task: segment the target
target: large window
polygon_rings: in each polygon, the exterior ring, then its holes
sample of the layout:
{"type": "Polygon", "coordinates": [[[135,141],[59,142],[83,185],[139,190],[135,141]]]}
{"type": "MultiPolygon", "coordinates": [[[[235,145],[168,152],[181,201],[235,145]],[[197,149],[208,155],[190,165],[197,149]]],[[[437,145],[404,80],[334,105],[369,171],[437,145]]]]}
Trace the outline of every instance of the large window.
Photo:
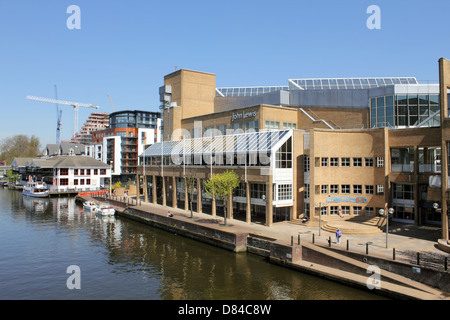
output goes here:
{"type": "Polygon", "coordinates": [[[292,184],[282,184],[278,185],[278,200],[291,200],[292,198],[292,184]]]}
{"type": "Polygon", "coordinates": [[[435,94],[404,94],[402,95],[391,95],[371,98],[369,102],[371,122],[371,127],[412,127],[416,126],[425,127],[440,126],[439,109],[439,95],[435,94]]]}
{"type": "Polygon", "coordinates": [[[277,168],[292,168],[292,138],[289,138],[277,151],[275,155],[276,167],[277,168]]]}
{"type": "Polygon", "coordinates": [[[392,184],[393,195],[393,199],[395,199],[414,200],[414,186],[409,184],[394,184],[396,183],[392,184]]]}

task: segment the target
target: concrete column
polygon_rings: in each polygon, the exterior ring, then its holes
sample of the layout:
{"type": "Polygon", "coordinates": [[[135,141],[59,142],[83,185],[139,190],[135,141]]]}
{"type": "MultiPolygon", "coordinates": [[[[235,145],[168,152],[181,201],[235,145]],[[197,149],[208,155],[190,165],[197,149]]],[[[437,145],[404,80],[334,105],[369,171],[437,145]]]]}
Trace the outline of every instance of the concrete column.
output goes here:
{"type": "Polygon", "coordinates": [[[201,213],[202,211],[202,182],[200,178],[198,178],[197,181],[197,212],[201,213]]]}
{"type": "Polygon", "coordinates": [[[272,178],[270,175],[270,181],[266,183],[266,226],[271,227],[273,224],[273,184],[271,180],[272,178]]]}
{"type": "Polygon", "coordinates": [[[156,177],[154,174],[152,177],[152,199],[153,197],[152,201],[154,205],[155,204],[157,203],[157,199],[156,182],[156,177]]]}
{"type": "Polygon", "coordinates": [[[447,209],[448,205],[447,200],[448,178],[448,151],[446,138],[448,130],[446,127],[446,118],[448,121],[448,111],[447,90],[450,85],[450,61],[441,57],[439,60],[439,71],[440,93],[440,114],[441,136],[441,204],[442,236],[442,240],[449,241],[449,234],[448,230],[449,226],[448,222],[447,209]]]}
{"type": "Polygon", "coordinates": [[[185,210],[189,210],[189,196],[188,191],[186,178],[184,178],[184,182],[185,198],[185,210]]]}
{"type": "Polygon", "coordinates": [[[414,146],[414,213],[415,211],[414,219],[414,223],[416,226],[419,225],[420,216],[419,209],[419,157],[419,151],[418,146],[414,146]]]}
{"type": "Polygon", "coordinates": [[[143,180],[144,182],[143,191],[144,189],[144,202],[148,202],[148,185],[147,176],[145,175],[143,180]]]}
{"type": "Polygon", "coordinates": [[[138,174],[136,174],[136,198],[137,204],[140,198],[140,175],[138,174]]]}
{"type": "Polygon", "coordinates": [[[177,189],[176,176],[172,177],[172,206],[173,208],[177,208],[177,189]]]}
{"type": "Polygon", "coordinates": [[[165,206],[167,205],[166,200],[166,190],[165,186],[166,184],[165,179],[166,181],[165,177],[162,177],[162,205],[165,206]]]}
{"type": "Polygon", "coordinates": [[[232,193],[228,196],[227,207],[228,205],[227,210],[227,218],[233,219],[233,195],[232,193]]]}
{"type": "Polygon", "coordinates": [[[248,180],[246,183],[246,221],[247,223],[251,223],[251,205],[250,188],[250,183],[248,180]]]}

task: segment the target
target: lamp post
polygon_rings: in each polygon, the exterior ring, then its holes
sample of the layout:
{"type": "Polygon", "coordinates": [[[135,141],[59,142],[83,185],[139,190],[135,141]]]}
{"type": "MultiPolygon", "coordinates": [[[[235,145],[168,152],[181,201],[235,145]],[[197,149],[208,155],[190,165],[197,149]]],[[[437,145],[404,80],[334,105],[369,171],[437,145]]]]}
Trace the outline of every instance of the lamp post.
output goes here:
{"type": "Polygon", "coordinates": [[[386,217],[386,248],[388,248],[388,243],[389,225],[389,216],[393,214],[395,210],[393,208],[389,208],[387,212],[386,213],[384,209],[380,209],[379,212],[379,214],[386,217]]]}

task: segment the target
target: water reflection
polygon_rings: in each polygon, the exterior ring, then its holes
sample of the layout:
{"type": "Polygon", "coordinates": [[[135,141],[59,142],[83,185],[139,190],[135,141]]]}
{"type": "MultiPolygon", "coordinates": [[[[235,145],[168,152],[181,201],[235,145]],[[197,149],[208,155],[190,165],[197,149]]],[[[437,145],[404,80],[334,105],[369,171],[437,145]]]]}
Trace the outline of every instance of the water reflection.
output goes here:
{"type": "Polygon", "coordinates": [[[7,230],[8,217],[15,221],[14,231],[3,235],[8,237],[7,241],[0,237],[4,245],[3,250],[8,250],[6,265],[21,264],[21,282],[8,280],[18,278],[14,271],[8,273],[4,282],[8,294],[5,298],[74,299],[209,299],[214,300],[225,299],[254,300],[275,299],[279,300],[298,299],[378,299],[378,296],[270,264],[260,257],[246,253],[236,254],[120,217],[105,217],[86,211],[71,198],[36,199],[24,197],[18,192],[0,190],[0,228],[7,230]],[[82,273],[82,289],[77,292],[65,288],[66,275],[65,268],[72,264],[80,265],[82,273]],[[46,265],[44,274],[37,277],[33,270],[46,265]],[[20,258],[14,251],[25,247],[20,258]],[[28,275],[29,279],[23,280],[28,275]]]}

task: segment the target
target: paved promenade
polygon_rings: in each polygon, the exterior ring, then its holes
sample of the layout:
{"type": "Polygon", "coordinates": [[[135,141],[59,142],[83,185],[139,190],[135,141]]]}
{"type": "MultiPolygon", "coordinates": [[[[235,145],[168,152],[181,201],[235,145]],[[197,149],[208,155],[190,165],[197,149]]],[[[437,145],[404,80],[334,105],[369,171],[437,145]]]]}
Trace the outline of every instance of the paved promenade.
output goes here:
{"type": "MultiPolygon", "coordinates": [[[[310,246],[314,240],[314,246],[319,252],[321,247],[336,249],[336,253],[330,252],[330,256],[336,255],[340,259],[365,270],[367,265],[362,262],[343,256],[342,251],[349,251],[354,253],[365,254],[375,257],[393,260],[393,248],[395,248],[396,261],[407,262],[414,266],[417,262],[417,251],[420,255],[420,267],[430,258],[438,263],[431,264],[434,269],[443,272],[445,258],[450,258],[450,255],[438,248],[437,240],[440,236],[440,227],[418,226],[390,223],[388,238],[384,232],[360,234],[343,234],[340,245],[336,243],[335,234],[321,229],[317,226],[309,226],[294,224],[287,221],[275,223],[271,228],[259,223],[249,223],[236,219],[227,219],[227,226],[223,226],[224,218],[218,216],[214,217],[208,214],[194,212],[193,220],[189,211],[165,207],[160,205],[142,202],[136,205],[134,198],[129,207],[163,216],[167,216],[168,211],[173,214],[175,219],[235,233],[249,233],[275,239],[279,242],[288,245],[292,243],[296,245],[300,239],[302,245],[310,246]],[[388,248],[385,247],[388,240],[388,248]]],[[[405,297],[424,299],[448,299],[450,294],[438,290],[388,271],[383,271],[384,275],[394,280],[394,283],[385,283],[384,288],[392,293],[397,293],[405,297]],[[395,284],[395,282],[404,284],[403,285],[395,284]]],[[[345,282],[349,280],[353,284],[358,283],[361,287],[366,285],[367,276],[362,276],[321,265],[310,263],[306,261],[298,261],[291,264],[301,270],[341,279],[345,282]]],[[[343,219],[339,224],[346,224],[343,219]]]]}

